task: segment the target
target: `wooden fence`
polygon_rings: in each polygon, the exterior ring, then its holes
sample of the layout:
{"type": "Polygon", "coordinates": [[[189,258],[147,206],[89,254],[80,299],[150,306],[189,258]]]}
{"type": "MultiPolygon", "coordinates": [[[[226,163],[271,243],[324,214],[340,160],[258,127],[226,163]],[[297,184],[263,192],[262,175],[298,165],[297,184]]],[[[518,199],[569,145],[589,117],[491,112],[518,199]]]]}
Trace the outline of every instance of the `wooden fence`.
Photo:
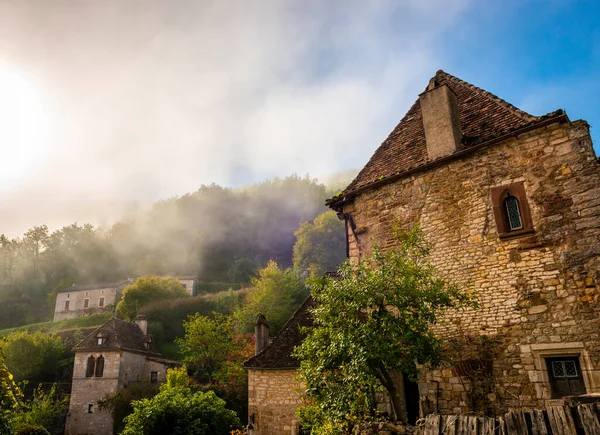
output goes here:
{"type": "Polygon", "coordinates": [[[501,417],[494,418],[462,415],[428,415],[423,426],[419,428],[418,433],[425,435],[557,435],[600,435],[600,403],[593,403],[574,406],[564,406],[550,407],[545,410],[537,410],[518,412],[510,412],[501,417]]]}

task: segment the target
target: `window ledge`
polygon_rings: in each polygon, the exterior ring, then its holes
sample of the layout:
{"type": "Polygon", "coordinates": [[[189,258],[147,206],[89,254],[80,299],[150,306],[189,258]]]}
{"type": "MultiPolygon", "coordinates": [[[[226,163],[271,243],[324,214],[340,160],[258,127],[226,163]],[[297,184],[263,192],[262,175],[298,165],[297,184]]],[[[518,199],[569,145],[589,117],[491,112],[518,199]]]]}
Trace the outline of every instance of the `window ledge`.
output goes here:
{"type": "Polygon", "coordinates": [[[510,239],[534,233],[536,231],[532,228],[526,228],[524,229],[507,232],[499,233],[500,240],[501,239],[510,239]]]}

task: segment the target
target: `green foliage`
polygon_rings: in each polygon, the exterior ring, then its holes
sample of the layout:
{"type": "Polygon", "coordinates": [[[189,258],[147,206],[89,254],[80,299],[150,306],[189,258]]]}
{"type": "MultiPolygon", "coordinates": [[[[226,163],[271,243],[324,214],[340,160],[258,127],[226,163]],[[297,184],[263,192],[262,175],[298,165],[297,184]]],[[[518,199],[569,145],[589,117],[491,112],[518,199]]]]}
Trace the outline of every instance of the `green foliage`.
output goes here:
{"type": "Polygon", "coordinates": [[[239,282],[197,282],[197,290],[199,294],[213,293],[217,293],[225,291],[229,289],[236,290],[240,289],[241,287],[239,282]]]}
{"type": "Polygon", "coordinates": [[[100,408],[104,408],[108,409],[112,412],[114,423],[114,433],[121,433],[125,426],[124,419],[133,412],[132,402],[146,398],[150,398],[156,395],[159,391],[158,384],[138,383],[133,383],[126,388],[121,388],[112,396],[103,398],[99,403],[100,408]]]}
{"type": "Polygon", "coordinates": [[[12,434],[11,424],[11,420],[13,413],[19,410],[21,406],[23,396],[21,391],[15,382],[13,376],[8,369],[4,361],[4,356],[0,348],[0,435],[8,434],[12,434]]]}
{"type": "Polygon", "coordinates": [[[126,320],[134,321],[138,314],[138,310],[149,303],[178,298],[183,298],[188,296],[185,290],[176,278],[168,277],[148,276],[140,278],[123,290],[122,298],[117,307],[116,312],[118,316],[126,320]]]}
{"type": "Polygon", "coordinates": [[[161,435],[167,433],[185,435],[228,435],[230,431],[241,427],[240,421],[234,412],[225,407],[225,401],[217,397],[212,391],[204,392],[195,392],[188,386],[182,370],[169,370],[166,383],[160,388],[160,392],[154,397],[133,402],[133,413],[125,418],[125,428],[122,435],[161,435]]]}
{"type": "Polygon", "coordinates": [[[252,287],[248,289],[245,300],[245,304],[234,313],[234,318],[241,332],[253,332],[256,319],[258,314],[263,314],[266,318],[272,334],[276,334],[298,307],[307,294],[303,281],[293,269],[283,269],[274,261],[270,261],[267,266],[259,271],[257,277],[251,279],[252,287]]]}
{"type": "Polygon", "coordinates": [[[50,432],[43,427],[38,425],[34,425],[30,426],[22,427],[15,432],[15,435],[50,435],[50,432]]]}
{"type": "Polygon", "coordinates": [[[0,350],[5,354],[5,363],[14,376],[17,381],[21,381],[26,380],[32,382],[40,382],[54,379],[59,368],[63,362],[62,360],[66,350],[60,337],[52,335],[47,335],[39,332],[31,333],[23,331],[9,334],[4,340],[0,341],[0,350]]]}
{"type": "Polygon", "coordinates": [[[73,329],[87,328],[102,325],[112,317],[113,313],[108,312],[106,313],[96,314],[88,316],[62,320],[54,322],[53,321],[31,324],[24,326],[0,330],[0,337],[4,337],[14,332],[21,332],[25,331],[30,333],[39,332],[49,334],[61,331],[73,329]]]}
{"type": "Polygon", "coordinates": [[[306,222],[302,223],[299,229],[295,232],[296,242],[293,248],[293,260],[294,268],[300,272],[309,271],[311,276],[319,276],[328,271],[337,269],[346,257],[346,237],[344,223],[339,219],[334,211],[328,211],[317,216],[312,223],[306,222]]]}
{"type": "MultiPolygon", "coordinates": [[[[43,427],[48,428],[56,425],[58,417],[65,411],[69,403],[69,397],[60,398],[56,393],[55,385],[54,384],[48,393],[44,392],[40,386],[34,392],[32,398],[23,405],[20,411],[15,413],[13,419],[13,426],[18,434],[20,430],[26,430],[33,427],[43,427]]],[[[27,431],[23,433],[31,433],[27,431]]]]}
{"type": "Polygon", "coordinates": [[[312,312],[315,326],[306,330],[307,337],[294,352],[301,362],[300,372],[306,383],[308,397],[323,414],[322,422],[329,422],[331,427],[348,429],[358,421],[374,418],[375,391],[384,387],[391,397],[396,416],[400,415],[400,401],[392,378],[404,372],[414,381],[418,375],[415,363],[436,366],[442,359],[441,340],[434,333],[432,328],[449,308],[460,308],[474,305],[472,298],[457,287],[442,280],[428,259],[429,249],[419,230],[415,228],[407,232],[394,230],[395,246],[384,252],[378,246],[374,246],[372,255],[365,257],[358,266],[346,261],[339,270],[339,279],[327,277],[313,280],[311,289],[316,305],[312,312]]]}

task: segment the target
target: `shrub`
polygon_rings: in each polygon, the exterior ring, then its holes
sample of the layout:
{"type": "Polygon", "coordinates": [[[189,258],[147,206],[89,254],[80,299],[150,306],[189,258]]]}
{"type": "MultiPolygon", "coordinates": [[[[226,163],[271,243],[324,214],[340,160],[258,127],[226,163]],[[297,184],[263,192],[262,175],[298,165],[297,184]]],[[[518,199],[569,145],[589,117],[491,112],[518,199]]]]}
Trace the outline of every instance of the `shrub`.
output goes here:
{"type": "Polygon", "coordinates": [[[22,427],[15,432],[15,435],[50,435],[50,434],[44,427],[36,425],[22,427]]]}

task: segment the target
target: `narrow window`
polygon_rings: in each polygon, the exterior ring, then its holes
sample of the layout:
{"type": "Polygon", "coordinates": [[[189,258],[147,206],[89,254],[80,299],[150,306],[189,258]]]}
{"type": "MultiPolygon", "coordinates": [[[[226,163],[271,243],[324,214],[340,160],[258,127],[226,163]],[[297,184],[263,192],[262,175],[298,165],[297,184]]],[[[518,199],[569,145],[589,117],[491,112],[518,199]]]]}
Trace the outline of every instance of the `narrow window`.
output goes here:
{"type": "Polygon", "coordinates": [[[91,377],[94,375],[95,365],[95,360],[93,356],[90,356],[87,361],[86,377],[91,377]]]}
{"type": "Polygon", "coordinates": [[[99,300],[99,307],[103,307],[104,305],[104,297],[100,297],[99,300]]]}
{"type": "Polygon", "coordinates": [[[89,292],[85,292],[85,296],[88,296],[89,294],[89,292]]]}
{"type": "Polygon", "coordinates": [[[97,340],[97,344],[99,345],[103,345],[105,341],[106,340],[102,337],[98,337],[97,340]]]}
{"type": "Polygon", "coordinates": [[[70,301],[68,299],[66,302],[65,300],[64,306],[64,310],[69,310],[70,301]]]}
{"type": "Polygon", "coordinates": [[[93,404],[88,404],[88,413],[91,413],[89,414],[93,413],[93,404]]]}
{"type": "Polygon", "coordinates": [[[86,308],[90,307],[89,306],[89,299],[85,298],[87,299],[84,299],[84,303],[83,307],[86,308]]]}
{"type": "Polygon", "coordinates": [[[101,377],[103,376],[104,364],[104,360],[103,356],[100,356],[97,361],[95,371],[95,376],[97,377],[101,377]]]}
{"type": "Polygon", "coordinates": [[[504,201],[505,210],[507,215],[507,219],[509,224],[509,231],[517,230],[523,228],[522,220],[519,206],[519,202],[517,198],[509,193],[508,194],[504,201]]]}
{"type": "Polygon", "coordinates": [[[151,376],[150,381],[152,383],[156,383],[158,378],[158,373],[156,372],[151,372],[151,376]]]}

